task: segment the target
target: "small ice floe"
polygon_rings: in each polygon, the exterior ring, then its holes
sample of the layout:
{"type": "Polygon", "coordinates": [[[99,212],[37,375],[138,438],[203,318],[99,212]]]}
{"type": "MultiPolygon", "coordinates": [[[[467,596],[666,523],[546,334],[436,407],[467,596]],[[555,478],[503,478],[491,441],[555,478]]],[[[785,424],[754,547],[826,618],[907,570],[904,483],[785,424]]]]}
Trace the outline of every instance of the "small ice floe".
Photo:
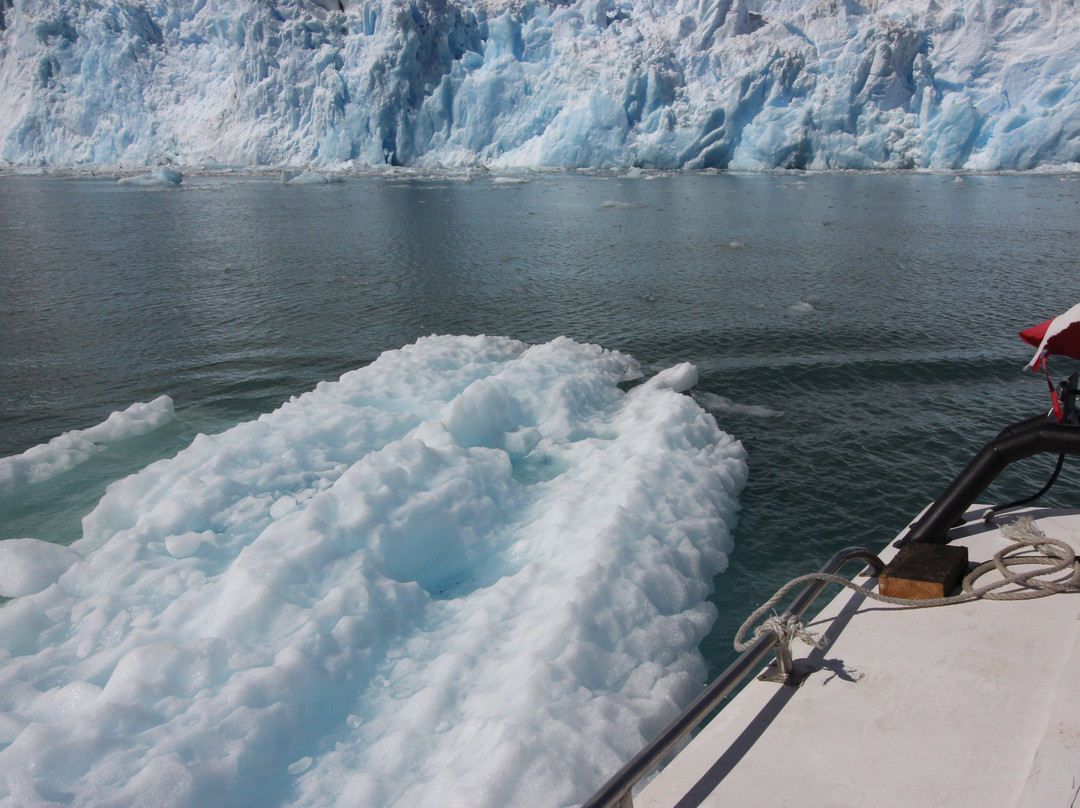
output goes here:
{"type": "Polygon", "coordinates": [[[492,184],[498,186],[511,186],[524,184],[528,182],[528,178],[519,177],[499,176],[492,179],[492,184]]]}
{"type": "Polygon", "coordinates": [[[699,379],[699,373],[697,367],[690,363],[684,362],[661,371],[643,383],[644,387],[655,389],[670,389],[676,392],[684,392],[696,385],[699,379]]]}
{"type": "Polygon", "coordinates": [[[706,392],[694,393],[694,398],[706,409],[714,413],[719,412],[763,418],[780,417],[784,415],[783,411],[760,405],[742,404],[720,395],[706,392]]]}
{"type": "Polygon", "coordinates": [[[16,597],[37,593],[52,585],[73,564],[82,560],[81,554],[67,547],[31,538],[8,539],[0,543],[0,597],[16,597]]]}
{"type": "Polygon", "coordinates": [[[728,242],[724,245],[730,249],[743,249],[746,245],[745,243],[737,240],[733,240],[728,242]]]}
{"type": "Polygon", "coordinates": [[[288,774],[295,776],[301,774],[309,769],[313,762],[313,758],[309,756],[305,756],[291,764],[287,767],[288,774]]]}
{"type": "MultiPolygon", "coordinates": [[[[619,384],[642,373],[631,356],[562,338],[532,346],[505,337],[430,337],[399,349],[221,433],[200,435],[178,453],[114,482],[83,522],[77,556],[41,544],[11,553],[38,575],[36,592],[0,607],[0,678],[5,684],[0,721],[0,757],[35,805],[70,793],[97,805],[116,793],[124,805],[206,804],[205,794],[248,795],[251,806],[272,803],[284,780],[297,784],[296,802],[317,803],[319,794],[348,794],[350,804],[386,806],[464,804],[481,808],[535,804],[536,788],[567,804],[581,801],[561,784],[591,777],[590,755],[616,760],[623,746],[612,736],[636,733],[644,716],[668,715],[674,699],[689,701],[703,667],[697,647],[716,617],[706,598],[731,549],[738,495],[747,474],[745,450],[682,391],[697,381],[692,365],[678,365],[624,391],[619,384]],[[529,740],[521,759],[555,752],[537,781],[525,764],[476,753],[477,732],[529,740]],[[476,799],[450,792],[462,770],[479,782],[499,782],[497,796],[476,799]],[[414,780],[426,760],[448,776],[429,783],[414,780]],[[601,715],[574,727],[536,716],[601,715]],[[596,676],[614,667],[634,674],[628,699],[624,676],[596,676]],[[51,569],[36,556],[51,552],[62,557],[51,569]]],[[[0,576],[13,574],[8,559],[0,557],[0,576]]]]}
{"type": "Polygon", "coordinates": [[[173,168],[165,166],[157,166],[150,173],[120,178],[117,184],[140,187],[168,187],[179,186],[184,178],[181,172],[173,168]]]}
{"type": "Polygon", "coordinates": [[[617,209],[619,210],[643,208],[647,206],[645,203],[638,203],[622,202],[614,200],[606,200],[600,205],[600,209],[617,209]]]}
{"type": "Polygon", "coordinates": [[[111,413],[105,421],[86,429],[66,432],[44,444],[32,447],[19,455],[0,458],[0,495],[10,495],[22,486],[46,481],[79,465],[101,450],[103,444],[116,443],[151,432],[174,419],[174,403],[168,395],[162,395],[150,402],[133,404],[125,410],[111,413]]]}
{"type": "Polygon", "coordinates": [[[305,170],[301,172],[292,171],[287,169],[282,171],[282,184],[293,185],[317,185],[328,184],[337,181],[334,177],[322,174],[310,169],[305,170]]]}
{"type": "Polygon", "coordinates": [[[821,301],[820,297],[816,295],[809,295],[803,297],[797,302],[787,307],[788,311],[795,314],[802,315],[811,314],[817,311],[817,307],[821,301]]]}

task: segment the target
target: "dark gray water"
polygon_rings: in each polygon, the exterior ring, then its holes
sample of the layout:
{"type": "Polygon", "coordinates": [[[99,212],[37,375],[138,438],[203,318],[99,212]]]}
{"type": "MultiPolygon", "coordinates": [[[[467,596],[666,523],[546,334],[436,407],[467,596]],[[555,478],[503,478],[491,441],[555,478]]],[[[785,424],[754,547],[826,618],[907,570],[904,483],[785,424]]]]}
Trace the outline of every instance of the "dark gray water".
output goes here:
{"type": "MultiPolygon", "coordinates": [[[[429,333],[489,333],[541,343],[561,334],[628,352],[653,369],[688,360],[701,369],[698,397],[748,447],[751,466],[730,570],[716,581],[721,618],[704,649],[714,668],[726,663],[734,630],[748,612],[790,576],[818,567],[836,549],[851,544],[883,545],[1003,425],[1047,408],[1045,382],[1021,371],[1031,352],[1015,333],[1078,302],[1076,246],[1080,243],[1080,182],[1052,176],[680,175],[647,179],[558,175],[513,182],[371,178],[299,189],[256,178],[188,178],[179,190],[133,189],[105,181],[0,177],[0,456],[14,455],[69,430],[89,427],[131,404],[168,393],[176,402],[178,419],[167,427],[113,449],[19,497],[0,497],[0,538],[27,536],[69,543],[107,483],[181,448],[198,432],[223,429],[429,333]]],[[[1038,489],[1053,463],[1033,460],[992,490],[989,499],[1006,500],[1038,489]]],[[[1056,489],[1066,503],[1078,477],[1068,471],[1056,489]]],[[[1056,359],[1051,370],[1064,376],[1073,366],[1056,359]]]]}

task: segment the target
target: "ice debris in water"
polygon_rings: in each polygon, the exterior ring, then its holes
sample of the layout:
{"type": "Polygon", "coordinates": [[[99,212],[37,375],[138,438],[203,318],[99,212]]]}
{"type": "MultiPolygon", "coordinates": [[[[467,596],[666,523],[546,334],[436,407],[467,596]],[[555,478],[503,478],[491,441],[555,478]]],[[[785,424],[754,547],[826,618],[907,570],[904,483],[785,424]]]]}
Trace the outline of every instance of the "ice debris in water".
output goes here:
{"type": "Polygon", "coordinates": [[[160,166],[155,168],[149,173],[120,178],[117,184],[142,187],[164,187],[177,186],[182,183],[182,173],[176,169],[160,166]]]}
{"type": "Polygon", "coordinates": [[[330,175],[326,175],[309,169],[301,171],[289,170],[287,169],[282,171],[281,178],[282,184],[293,185],[320,185],[329,184],[335,182],[340,182],[340,178],[330,175]]]}
{"type": "Polygon", "coordinates": [[[698,645],[716,615],[707,600],[714,574],[724,569],[746,464],[743,448],[683,391],[697,379],[692,365],[678,365],[626,391],[618,384],[641,374],[631,357],[563,339],[532,347],[506,338],[431,336],[219,434],[199,436],[180,453],[113,484],[83,523],[83,537],[70,549],[7,543],[24,570],[23,594],[0,608],[0,806],[47,804],[190,806],[560,806],[579,803],[695,695],[706,677],[698,645]]]}
{"type": "Polygon", "coordinates": [[[722,412],[753,417],[767,418],[780,417],[784,416],[784,411],[758,404],[745,404],[736,402],[727,397],[707,392],[695,393],[695,399],[699,400],[704,407],[713,412],[722,412]]]}

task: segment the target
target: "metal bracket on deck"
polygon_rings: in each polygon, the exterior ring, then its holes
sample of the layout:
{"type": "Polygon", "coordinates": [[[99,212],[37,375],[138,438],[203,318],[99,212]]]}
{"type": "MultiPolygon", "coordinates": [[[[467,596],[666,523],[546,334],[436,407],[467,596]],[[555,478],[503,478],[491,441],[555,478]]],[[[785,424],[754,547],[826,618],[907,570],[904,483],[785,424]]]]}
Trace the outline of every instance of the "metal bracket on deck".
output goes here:
{"type": "Polygon", "coordinates": [[[793,687],[800,687],[807,675],[796,672],[794,668],[789,639],[780,638],[776,648],[776,657],[757,678],[759,681],[775,683],[793,687]]]}

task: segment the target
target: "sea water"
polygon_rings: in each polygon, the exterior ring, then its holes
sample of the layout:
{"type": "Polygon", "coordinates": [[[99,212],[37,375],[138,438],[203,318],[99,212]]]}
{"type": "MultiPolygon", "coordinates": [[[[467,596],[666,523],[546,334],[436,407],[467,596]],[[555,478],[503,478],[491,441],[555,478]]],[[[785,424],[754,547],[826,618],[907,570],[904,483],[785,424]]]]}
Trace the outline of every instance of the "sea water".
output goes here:
{"type": "MultiPolygon", "coordinates": [[[[888,542],[1000,426],[1047,409],[1045,382],[1020,370],[1031,353],[1015,333],[1072,306],[1080,214],[1080,185],[1070,176],[810,175],[692,175],[584,176],[559,174],[518,177],[369,177],[297,188],[259,177],[187,177],[179,188],[137,188],[102,180],[0,177],[0,458],[0,537],[72,545],[94,529],[121,530],[123,519],[97,505],[146,488],[133,475],[159,460],[197,454],[207,437],[258,443],[258,418],[321,384],[417,343],[422,362],[378,379],[443,378],[446,351],[464,368],[461,351],[507,353],[497,374],[513,376],[520,351],[544,348],[567,375],[596,361],[587,346],[601,346],[632,363],[603,371],[631,396],[636,382],[618,375],[632,366],[646,377],[688,361],[699,377],[687,394],[745,449],[749,477],[724,483],[739,499],[713,506],[738,525],[704,570],[725,568],[710,584],[716,613],[684,607],[707,622],[698,645],[706,666],[675,666],[699,679],[668,697],[678,703],[731,660],[730,640],[744,616],[788,578],[815,568],[841,546],[888,542]],[[427,334],[495,336],[492,343],[424,343],[427,334]]],[[[268,790],[319,805],[318,768],[363,769],[367,764],[339,737],[337,750],[290,760],[268,790]]],[[[335,466],[299,465],[312,479],[266,508],[283,518],[318,495],[335,466]]],[[[987,494],[1004,501],[1037,490],[1053,464],[1033,459],[987,494]]],[[[165,556],[191,560],[220,539],[211,528],[172,532],[165,556]]],[[[637,459],[590,476],[597,502],[639,472],[637,459]]],[[[473,411],[505,418],[514,396],[501,375],[473,411]]],[[[525,459],[533,438],[515,414],[498,439],[525,459]]],[[[559,472],[514,463],[511,478],[544,485],[559,472]]],[[[659,512],[647,492],[666,488],[668,478],[657,477],[634,496],[646,515],[659,512]]],[[[432,615],[407,599],[395,601],[400,619],[428,620],[432,615]]],[[[355,793],[385,802],[397,799],[360,782],[355,793]]],[[[71,561],[30,557],[45,575],[71,561]]],[[[553,462],[570,464],[569,443],[550,446],[553,462]]],[[[436,601],[455,583],[423,580],[436,601]]],[[[450,420],[475,438],[482,419],[450,420]]],[[[1077,477],[1068,471],[1058,486],[1063,504],[1077,477]]],[[[101,693],[68,693],[68,701],[101,699],[101,693]]],[[[1072,370],[1068,360],[1050,363],[1057,376],[1072,370]]],[[[584,776],[566,801],[589,790],[584,776]]],[[[649,430],[645,420],[617,434],[649,430]]],[[[626,717],[609,704],[613,726],[626,717]]],[[[466,452],[453,463],[480,462],[466,452]]],[[[488,579],[466,586],[480,593],[488,579]]]]}

